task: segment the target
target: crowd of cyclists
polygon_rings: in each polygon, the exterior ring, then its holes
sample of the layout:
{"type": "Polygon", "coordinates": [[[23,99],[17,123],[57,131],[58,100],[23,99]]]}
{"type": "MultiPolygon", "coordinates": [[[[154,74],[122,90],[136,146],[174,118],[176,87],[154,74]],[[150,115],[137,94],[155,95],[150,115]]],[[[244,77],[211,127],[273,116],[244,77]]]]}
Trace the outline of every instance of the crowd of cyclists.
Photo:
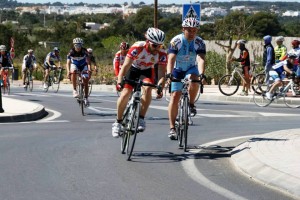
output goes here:
{"type": "MultiPolygon", "coordinates": [[[[166,37],[164,32],[157,28],[150,27],[145,34],[145,41],[138,41],[131,45],[126,42],[122,42],[119,47],[119,51],[115,55],[113,62],[114,71],[116,79],[116,90],[121,92],[120,96],[117,101],[117,115],[116,120],[112,125],[112,136],[116,138],[122,134],[122,116],[127,104],[134,86],[132,82],[124,81],[124,77],[129,80],[141,79],[145,82],[153,84],[155,83],[162,88],[165,86],[165,82],[174,79],[181,79],[188,77],[192,80],[202,80],[205,84],[205,64],[206,46],[204,40],[197,35],[200,25],[200,21],[194,18],[185,18],[182,23],[182,32],[171,39],[167,48],[164,46],[166,37]]],[[[272,39],[271,35],[266,35],[263,39],[264,43],[263,64],[267,78],[268,83],[271,77],[275,82],[266,96],[271,99],[275,88],[282,84],[282,81],[288,74],[295,77],[298,69],[300,52],[299,40],[292,40],[292,48],[288,51],[287,47],[283,45],[284,39],[283,35],[275,38],[277,46],[274,48],[271,43],[272,39]]],[[[81,38],[74,38],[72,47],[67,56],[66,69],[72,84],[74,98],[78,98],[78,92],[76,89],[76,84],[77,76],[79,72],[83,74],[85,105],[89,106],[88,94],[89,94],[88,82],[90,78],[92,70],[97,70],[97,66],[92,48],[86,48],[83,46],[84,42],[81,38]]],[[[240,54],[238,58],[232,57],[231,61],[235,61],[240,62],[243,69],[243,74],[245,78],[241,95],[247,96],[250,88],[250,58],[248,49],[246,48],[247,40],[241,39],[235,43],[240,50],[240,54]]],[[[168,136],[171,139],[176,138],[175,122],[178,110],[178,105],[181,94],[182,87],[182,83],[178,82],[171,82],[171,96],[168,108],[170,130],[168,136]]],[[[60,48],[54,47],[52,51],[47,54],[43,64],[44,70],[44,88],[48,87],[46,80],[49,75],[49,69],[54,70],[61,66],[60,48]]],[[[151,102],[152,87],[143,87],[143,94],[141,102],[141,111],[138,129],[141,133],[146,127],[145,116],[151,102]]],[[[28,54],[24,55],[22,66],[22,79],[25,88],[25,74],[26,70],[32,70],[37,67],[36,60],[32,49],[28,49],[28,54]]],[[[190,102],[189,103],[190,113],[196,114],[195,98],[199,89],[199,84],[195,83],[191,83],[189,89],[190,102]]],[[[12,62],[9,53],[4,45],[0,45],[1,56],[0,57],[0,66],[11,66],[12,62]]],[[[158,90],[157,98],[162,98],[162,91],[158,90]]]]}

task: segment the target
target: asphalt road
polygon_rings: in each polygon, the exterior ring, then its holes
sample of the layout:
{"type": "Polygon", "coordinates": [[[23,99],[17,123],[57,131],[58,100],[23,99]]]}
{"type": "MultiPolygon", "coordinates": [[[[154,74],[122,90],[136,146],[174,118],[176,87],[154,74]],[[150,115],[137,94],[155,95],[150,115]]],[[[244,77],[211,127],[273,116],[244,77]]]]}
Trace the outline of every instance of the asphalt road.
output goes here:
{"type": "Polygon", "coordinates": [[[90,99],[91,105],[86,111],[86,116],[81,116],[78,104],[71,96],[71,92],[61,91],[57,94],[51,92],[47,93],[38,92],[28,93],[16,89],[11,97],[36,102],[44,105],[49,113],[44,119],[33,122],[1,124],[0,143],[0,199],[51,200],[114,199],[150,200],[157,199],[216,199],[260,199],[280,200],[293,198],[246,177],[234,168],[230,159],[230,150],[242,142],[246,140],[246,136],[266,133],[271,131],[294,128],[299,128],[298,118],[293,117],[300,111],[278,106],[259,108],[253,104],[206,101],[197,104],[198,115],[193,120],[194,124],[189,128],[189,140],[190,152],[186,153],[179,149],[176,141],[171,141],[166,137],[169,129],[166,107],[168,102],[154,100],[146,117],[147,127],[146,132],[139,134],[133,157],[131,162],[126,161],[126,157],[120,153],[120,140],[111,137],[111,125],[115,118],[117,96],[113,93],[93,93],[90,99]],[[213,141],[218,141],[216,146],[210,146],[205,149],[201,148],[204,144],[213,141]],[[221,140],[241,136],[245,138],[233,139],[225,142],[221,140]]]}

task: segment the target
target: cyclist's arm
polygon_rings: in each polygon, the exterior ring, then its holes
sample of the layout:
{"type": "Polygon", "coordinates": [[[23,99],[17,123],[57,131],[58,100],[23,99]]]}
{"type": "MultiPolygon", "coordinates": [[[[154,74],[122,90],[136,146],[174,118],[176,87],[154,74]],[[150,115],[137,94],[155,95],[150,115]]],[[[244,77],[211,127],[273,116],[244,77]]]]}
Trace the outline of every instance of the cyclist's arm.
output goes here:
{"type": "Polygon", "coordinates": [[[118,82],[116,83],[121,83],[122,81],[123,76],[125,76],[127,72],[130,68],[134,60],[128,57],[126,57],[121,69],[118,75],[118,82]]]}
{"type": "Polygon", "coordinates": [[[116,78],[118,76],[120,69],[120,63],[119,59],[115,58],[113,63],[114,67],[114,71],[116,78]]]}
{"type": "Polygon", "coordinates": [[[67,59],[66,65],[67,73],[68,75],[70,73],[70,69],[71,61],[70,59],[67,59]]]}
{"type": "Polygon", "coordinates": [[[201,53],[202,54],[197,54],[197,57],[196,58],[198,66],[199,74],[204,74],[205,72],[205,54],[201,53]]]}
{"type": "Polygon", "coordinates": [[[290,74],[294,73],[293,72],[292,70],[287,67],[287,65],[284,65],[283,67],[285,71],[289,73],[290,74]]]}
{"type": "Polygon", "coordinates": [[[89,73],[90,71],[91,73],[91,60],[89,56],[88,55],[86,60],[87,64],[89,73]]]}
{"type": "Polygon", "coordinates": [[[168,57],[167,68],[167,74],[172,73],[176,60],[177,55],[173,53],[169,53],[168,57]]]}

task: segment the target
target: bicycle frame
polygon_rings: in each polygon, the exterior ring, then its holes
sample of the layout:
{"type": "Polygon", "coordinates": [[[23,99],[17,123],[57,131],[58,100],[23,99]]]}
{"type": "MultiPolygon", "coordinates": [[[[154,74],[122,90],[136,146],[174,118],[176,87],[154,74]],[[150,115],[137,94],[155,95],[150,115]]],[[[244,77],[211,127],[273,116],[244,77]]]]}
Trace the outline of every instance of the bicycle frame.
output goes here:
{"type": "Polygon", "coordinates": [[[2,71],[3,69],[2,73],[3,87],[3,91],[4,93],[7,92],[7,94],[10,94],[10,87],[9,74],[9,70],[13,71],[12,72],[14,71],[14,67],[13,66],[11,67],[2,67],[2,71]]]}

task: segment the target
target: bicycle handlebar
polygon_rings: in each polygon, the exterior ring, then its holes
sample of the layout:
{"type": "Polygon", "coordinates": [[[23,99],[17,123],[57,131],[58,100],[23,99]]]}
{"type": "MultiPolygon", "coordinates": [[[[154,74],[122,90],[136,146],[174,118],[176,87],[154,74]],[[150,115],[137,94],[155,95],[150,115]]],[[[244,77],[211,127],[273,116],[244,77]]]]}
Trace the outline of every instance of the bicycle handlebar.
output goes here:
{"type": "Polygon", "coordinates": [[[125,77],[124,76],[123,81],[124,81],[134,84],[139,84],[143,86],[148,86],[152,87],[157,88],[158,86],[154,84],[146,82],[144,82],[141,80],[140,79],[136,81],[137,80],[130,80],[125,77]]]}

